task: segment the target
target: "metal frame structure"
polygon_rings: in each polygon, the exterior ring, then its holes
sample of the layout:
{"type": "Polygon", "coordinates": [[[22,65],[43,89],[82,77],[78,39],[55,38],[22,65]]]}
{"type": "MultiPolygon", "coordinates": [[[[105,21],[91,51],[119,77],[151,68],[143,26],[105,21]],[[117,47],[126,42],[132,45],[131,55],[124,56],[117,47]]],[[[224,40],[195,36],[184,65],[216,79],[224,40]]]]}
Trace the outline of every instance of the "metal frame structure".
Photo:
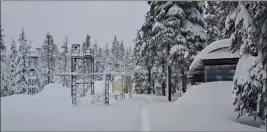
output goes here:
{"type": "Polygon", "coordinates": [[[108,104],[109,106],[109,86],[110,84],[109,83],[111,79],[111,74],[106,74],[105,81],[105,99],[104,104],[108,104]]]}
{"type": "MultiPolygon", "coordinates": [[[[72,86],[71,88],[72,104],[75,105],[77,104],[77,97],[84,97],[82,96],[77,96],[77,93],[81,93],[79,92],[81,91],[77,92],[77,91],[82,89],[84,87],[80,87],[73,85],[76,84],[77,84],[77,80],[80,80],[84,78],[93,78],[94,76],[101,75],[105,75],[105,89],[104,94],[105,98],[104,103],[105,104],[109,105],[109,92],[110,80],[111,82],[113,77],[114,79],[114,76],[119,75],[123,77],[124,75],[125,74],[115,72],[101,73],[83,73],[72,72],[68,73],[60,73],[48,74],[50,75],[45,74],[45,76],[71,76],[72,78],[71,82],[72,86]],[[79,79],[76,79],[75,81],[75,77],[79,77],[79,79]],[[75,94],[74,92],[76,92],[76,96],[75,94]]],[[[122,97],[124,93],[124,90],[122,90],[122,97]]],[[[92,87],[94,92],[94,84],[92,87]]],[[[123,86],[121,87],[124,87],[124,83],[122,84],[123,86]]],[[[84,93],[88,92],[88,90],[84,93]]],[[[79,84],[83,84],[83,81],[82,83],[79,84]]],[[[89,88],[91,88],[90,86],[89,88]]]]}
{"type": "MultiPolygon", "coordinates": [[[[71,54],[71,72],[86,74],[94,73],[94,56],[93,58],[94,53],[93,50],[88,47],[89,48],[84,48],[81,52],[80,45],[78,44],[74,44],[72,45],[71,54]]],[[[76,105],[77,103],[77,98],[80,98],[86,96],[86,94],[89,90],[90,88],[91,92],[91,95],[94,95],[94,76],[86,76],[78,74],[72,74],[71,77],[71,90],[72,104],[76,105]]]]}
{"type": "Polygon", "coordinates": [[[30,65],[29,76],[28,80],[29,84],[28,82],[29,87],[28,88],[28,93],[26,94],[35,94],[39,92],[40,82],[39,83],[37,72],[36,74],[38,60],[38,56],[34,55],[31,55],[30,53],[29,58],[29,67],[30,65]]]}

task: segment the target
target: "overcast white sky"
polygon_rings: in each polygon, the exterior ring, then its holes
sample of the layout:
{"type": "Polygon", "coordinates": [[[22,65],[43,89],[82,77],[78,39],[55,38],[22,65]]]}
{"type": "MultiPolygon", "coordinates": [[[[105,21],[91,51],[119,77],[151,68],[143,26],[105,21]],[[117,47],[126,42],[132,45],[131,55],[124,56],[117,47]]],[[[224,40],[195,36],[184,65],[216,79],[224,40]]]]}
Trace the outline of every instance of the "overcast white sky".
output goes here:
{"type": "Polygon", "coordinates": [[[34,40],[32,45],[34,48],[42,46],[46,33],[48,32],[54,37],[55,43],[61,46],[66,35],[68,36],[70,44],[77,43],[82,43],[85,39],[87,34],[91,35],[91,42],[94,43],[97,39],[98,44],[104,47],[107,42],[110,46],[115,34],[119,40],[123,40],[125,45],[129,45],[134,46],[133,39],[135,39],[137,31],[144,22],[146,12],[149,8],[148,4],[144,1],[76,1],[78,2],[70,1],[20,1],[2,1],[1,10],[1,23],[4,30],[6,45],[10,45],[13,37],[17,42],[22,28],[24,26],[27,40],[34,40]]]}

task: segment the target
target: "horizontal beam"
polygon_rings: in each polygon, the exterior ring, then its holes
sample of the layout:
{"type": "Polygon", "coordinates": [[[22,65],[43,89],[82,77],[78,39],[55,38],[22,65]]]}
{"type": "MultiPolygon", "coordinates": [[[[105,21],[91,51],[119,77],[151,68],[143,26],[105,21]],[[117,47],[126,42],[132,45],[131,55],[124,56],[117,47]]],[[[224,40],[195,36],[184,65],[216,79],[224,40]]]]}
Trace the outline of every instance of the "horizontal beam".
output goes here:
{"type": "Polygon", "coordinates": [[[122,75],[122,76],[126,74],[122,73],[114,72],[100,73],[91,73],[87,74],[81,73],[70,72],[68,73],[62,73],[48,74],[44,74],[42,75],[49,76],[58,76],[69,75],[84,76],[88,76],[103,75],[109,75],[107,74],[114,75],[122,75]]]}

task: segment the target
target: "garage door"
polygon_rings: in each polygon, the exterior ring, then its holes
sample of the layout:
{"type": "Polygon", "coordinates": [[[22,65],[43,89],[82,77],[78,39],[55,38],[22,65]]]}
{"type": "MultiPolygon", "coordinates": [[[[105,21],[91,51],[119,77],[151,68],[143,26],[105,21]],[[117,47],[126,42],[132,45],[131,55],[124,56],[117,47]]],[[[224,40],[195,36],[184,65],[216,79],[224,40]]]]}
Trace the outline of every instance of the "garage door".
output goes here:
{"type": "Polygon", "coordinates": [[[205,66],[205,82],[218,81],[232,81],[235,73],[236,65],[215,65],[213,66],[205,66]]]}

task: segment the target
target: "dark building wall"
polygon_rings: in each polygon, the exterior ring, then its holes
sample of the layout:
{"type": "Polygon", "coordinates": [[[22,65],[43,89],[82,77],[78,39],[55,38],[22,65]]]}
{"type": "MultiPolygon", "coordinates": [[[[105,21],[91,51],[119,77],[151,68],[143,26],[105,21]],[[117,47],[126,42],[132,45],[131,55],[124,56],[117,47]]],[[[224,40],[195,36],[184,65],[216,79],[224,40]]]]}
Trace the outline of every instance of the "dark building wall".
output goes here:
{"type": "Polygon", "coordinates": [[[204,64],[203,67],[198,68],[190,78],[192,84],[194,84],[194,82],[202,82],[221,81],[229,81],[233,80],[237,63],[238,62],[238,58],[225,58],[221,59],[216,59],[202,60],[203,64],[204,64]]]}
{"type": "Polygon", "coordinates": [[[209,66],[205,66],[204,70],[205,74],[204,79],[205,77],[205,82],[218,81],[232,81],[235,73],[236,65],[232,64],[233,65],[217,65],[209,66]]]}

